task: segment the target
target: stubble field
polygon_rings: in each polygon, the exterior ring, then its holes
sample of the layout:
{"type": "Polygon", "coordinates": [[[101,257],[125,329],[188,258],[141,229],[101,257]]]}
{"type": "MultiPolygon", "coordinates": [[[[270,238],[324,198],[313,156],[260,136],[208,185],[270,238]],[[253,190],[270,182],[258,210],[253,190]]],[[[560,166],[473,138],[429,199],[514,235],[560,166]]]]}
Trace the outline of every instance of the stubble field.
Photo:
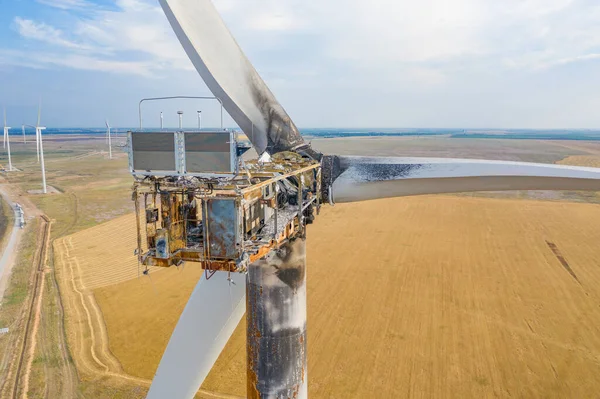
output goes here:
{"type": "MultiPolygon", "coordinates": [[[[375,201],[329,207],[308,230],[309,349],[310,393],[312,397],[417,397],[589,397],[600,390],[600,268],[598,264],[600,232],[600,207],[590,204],[433,196],[375,201]]],[[[196,266],[188,265],[182,270],[167,270],[92,290],[106,321],[110,349],[128,374],[150,380],[181,310],[200,274],[196,266]]],[[[245,395],[245,323],[241,323],[203,387],[208,391],[240,396],[245,395]]],[[[125,218],[108,223],[122,237],[135,226],[125,218]]],[[[80,242],[75,234],[72,239],[75,246],[84,245],[85,238],[80,242]]],[[[120,246],[132,246],[134,241],[122,240],[120,246]]],[[[80,264],[87,263],[86,257],[78,255],[80,264]]]]}
{"type": "MultiPolygon", "coordinates": [[[[521,192],[404,198],[328,207],[309,229],[308,259],[309,319],[309,390],[311,397],[593,397],[600,389],[600,268],[598,264],[600,207],[583,202],[600,202],[596,193],[562,192],[521,192]]],[[[53,219],[53,259],[65,313],[66,335],[77,371],[79,392],[88,397],[142,397],[182,309],[201,273],[193,263],[139,277],[133,250],[135,246],[134,216],[122,215],[131,209],[128,174],[123,153],[113,162],[83,142],[66,154],[58,146],[53,160],[49,155],[49,182],[64,193],[30,198],[53,219]]],[[[487,158],[600,166],[600,146],[593,143],[549,142],[503,140],[383,139],[314,140],[315,147],[326,152],[345,154],[487,158]]],[[[205,383],[199,397],[245,397],[245,325],[242,321],[205,383]]],[[[32,165],[12,180],[25,190],[38,186],[38,177],[31,155],[21,156],[32,165]]],[[[34,364],[40,376],[53,364],[42,359],[34,364]]]]}

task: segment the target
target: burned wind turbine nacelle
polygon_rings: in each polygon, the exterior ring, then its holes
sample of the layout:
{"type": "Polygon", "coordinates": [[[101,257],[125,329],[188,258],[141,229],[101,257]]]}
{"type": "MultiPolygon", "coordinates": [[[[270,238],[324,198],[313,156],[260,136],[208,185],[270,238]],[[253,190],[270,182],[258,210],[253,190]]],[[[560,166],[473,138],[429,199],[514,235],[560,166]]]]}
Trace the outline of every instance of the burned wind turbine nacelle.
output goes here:
{"type": "Polygon", "coordinates": [[[293,152],[277,152],[269,161],[243,160],[240,155],[248,148],[239,144],[236,133],[228,131],[137,131],[128,133],[130,170],[135,180],[133,195],[136,211],[137,235],[137,255],[142,266],[176,267],[185,262],[197,262],[205,271],[180,319],[162,359],[147,398],[190,398],[194,396],[247,308],[248,330],[248,376],[250,397],[303,397],[307,391],[306,370],[306,330],[305,237],[306,224],[312,222],[321,205],[321,163],[293,152]]]}

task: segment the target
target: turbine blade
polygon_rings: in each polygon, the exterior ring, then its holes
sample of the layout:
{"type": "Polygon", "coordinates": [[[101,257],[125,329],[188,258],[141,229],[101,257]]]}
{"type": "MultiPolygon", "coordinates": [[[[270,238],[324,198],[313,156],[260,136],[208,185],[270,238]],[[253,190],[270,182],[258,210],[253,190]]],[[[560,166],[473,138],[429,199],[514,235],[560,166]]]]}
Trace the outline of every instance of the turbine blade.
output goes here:
{"type": "Polygon", "coordinates": [[[240,274],[231,274],[232,284],[227,280],[228,272],[217,272],[207,281],[204,274],[193,292],[180,318],[162,358],[146,399],[181,398],[193,398],[211,369],[245,312],[245,276],[240,274]]]}
{"type": "Polygon", "coordinates": [[[527,190],[567,190],[600,191],[600,168],[596,168],[517,162],[460,159],[333,156],[331,195],[334,202],[350,202],[393,197],[416,195],[484,191],[527,190]]]}
{"type": "Polygon", "coordinates": [[[41,98],[39,103],[38,110],[38,114],[37,125],[39,128],[41,121],[41,98]]]}
{"type": "Polygon", "coordinates": [[[224,108],[249,138],[259,155],[266,151],[272,153],[308,147],[294,124],[240,48],[221,18],[210,0],[160,0],[161,5],[172,27],[188,56],[212,93],[222,101],[224,108]]]}

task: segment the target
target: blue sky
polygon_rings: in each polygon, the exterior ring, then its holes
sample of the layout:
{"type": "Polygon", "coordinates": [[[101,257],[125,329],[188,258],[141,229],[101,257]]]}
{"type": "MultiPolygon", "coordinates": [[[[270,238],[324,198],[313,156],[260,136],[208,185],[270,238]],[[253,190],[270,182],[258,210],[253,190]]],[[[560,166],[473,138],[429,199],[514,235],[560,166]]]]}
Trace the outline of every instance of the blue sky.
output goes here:
{"type": "MultiPolygon", "coordinates": [[[[475,127],[534,128],[600,128],[600,2],[592,0],[214,0],[235,37],[292,118],[300,127],[475,127]]],[[[156,0],[0,0],[0,102],[6,105],[10,124],[34,123],[38,98],[43,99],[43,122],[50,127],[101,126],[107,117],[114,126],[128,127],[137,125],[137,103],[141,97],[169,95],[205,95],[210,94],[186,57],[156,0]]],[[[176,125],[175,109],[184,108],[188,126],[195,124],[195,109],[203,109],[206,125],[216,125],[219,116],[214,104],[171,104],[162,108],[167,124],[176,125]]],[[[158,106],[147,110],[147,119],[157,121],[158,106]]]]}

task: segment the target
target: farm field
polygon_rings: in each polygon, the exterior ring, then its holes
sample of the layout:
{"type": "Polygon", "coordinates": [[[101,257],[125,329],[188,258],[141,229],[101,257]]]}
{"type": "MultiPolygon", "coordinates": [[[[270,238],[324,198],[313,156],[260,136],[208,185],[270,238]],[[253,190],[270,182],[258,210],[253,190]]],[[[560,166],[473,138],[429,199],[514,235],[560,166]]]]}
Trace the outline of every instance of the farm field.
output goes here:
{"type": "MultiPolygon", "coordinates": [[[[597,391],[598,380],[592,374],[598,351],[593,335],[598,301],[593,278],[597,218],[595,213],[600,199],[597,193],[520,191],[516,192],[463,194],[445,197],[408,198],[326,208],[309,231],[309,356],[311,397],[364,397],[376,392],[384,396],[507,396],[572,396],[597,391]],[[568,273],[544,239],[547,234],[560,235],[552,242],[585,289],[583,301],[569,284],[568,273]],[[559,280],[544,280],[548,273],[562,273],[559,280]],[[543,262],[534,254],[544,254],[543,262]]],[[[59,194],[37,195],[28,192],[40,188],[40,170],[35,158],[35,144],[14,144],[13,162],[22,171],[4,175],[7,184],[32,216],[43,212],[53,220],[46,287],[36,357],[32,365],[30,398],[45,393],[52,397],[142,398],[174,326],[201,272],[191,263],[178,269],[151,270],[151,276],[140,275],[134,254],[135,238],[131,183],[124,148],[114,147],[114,160],[108,160],[103,137],[53,137],[44,141],[48,182],[59,194]],[[64,360],[65,338],[71,356],[64,360]]],[[[600,166],[600,144],[588,142],[406,138],[313,139],[313,146],[327,153],[400,156],[430,156],[484,158],[600,166]]],[[[245,357],[243,321],[198,396],[203,398],[244,397],[245,357]]],[[[0,337],[1,347],[10,347],[7,335],[0,337]]],[[[13,282],[12,292],[26,289],[13,282]]],[[[2,306],[9,312],[8,293],[2,306]]],[[[11,305],[17,318],[20,305],[11,305]]]]}
{"type": "MultiPolygon", "coordinates": [[[[597,265],[600,235],[600,208],[592,204],[439,196],[394,199],[327,207],[308,232],[309,347],[310,393],[311,397],[369,397],[376,392],[378,397],[587,397],[600,390],[600,269],[597,265]]],[[[135,265],[125,259],[122,264],[130,279],[115,274],[109,261],[104,268],[80,251],[76,255],[79,265],[93,264],[106,275],[114,275],[115,285],[102,284],[90,290],[104,317],[109,349],[128,376],[150,380],[179,315],[200,274],[196,265],[157,271],[149,277],[136,278],[135,265]]],[[[240,396],[245,395],[245,325],[241,323],[202,388],[210,392],[240,396]]],[[[126,216],[107,223],[120,239],[106,242],[110,238],[99,236],[116,254],[135,247],[133,219],[126,216]]],[[[92,245],[92,236],[85,231],[62,239],[76,249],[92,245]]],[[[60,249],[61,240],[55,243],[55,256],[74,257],[60,249]]]]}

